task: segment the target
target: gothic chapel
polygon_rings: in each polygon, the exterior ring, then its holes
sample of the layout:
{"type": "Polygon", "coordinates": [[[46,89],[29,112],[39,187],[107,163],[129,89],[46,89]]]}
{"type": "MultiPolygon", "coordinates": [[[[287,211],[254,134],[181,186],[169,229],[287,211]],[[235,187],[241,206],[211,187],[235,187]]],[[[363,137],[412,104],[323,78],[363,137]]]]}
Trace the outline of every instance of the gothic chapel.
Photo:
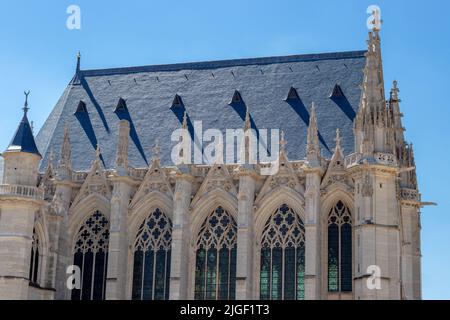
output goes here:
{"type": "Polygon", "coordinates": [[[405,141],[398,87],[395,81],[386,97],[378,29],[369,32],[367,51],[359,51],[90,70],[81,70],[79,55],[75,74],[35,138],[28,119],[28,95],[25,103],[23,117],[11,142],[2,155],[0,168],[0,299],[138,299],[417,299],[421,299],[420,200],[412,145],[405,141]],[[178,128],[187,128],[194,142],[202,138],[194,133],[194,121],[202,121],[203,129],[280,129],[279,170],[275,175],[261,175],[264,164],[173,164],[170,157],[172,146],[171,133],[178,128]],[[66,281],[79,270],[79,281],[66,281]]]}

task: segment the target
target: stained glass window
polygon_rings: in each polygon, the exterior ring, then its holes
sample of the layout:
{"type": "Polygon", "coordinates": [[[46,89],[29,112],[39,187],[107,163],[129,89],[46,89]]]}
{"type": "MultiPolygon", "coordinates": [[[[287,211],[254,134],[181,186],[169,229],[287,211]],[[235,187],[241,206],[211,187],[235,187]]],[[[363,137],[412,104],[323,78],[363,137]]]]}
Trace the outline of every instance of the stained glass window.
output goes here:
{"type": "Polygon", "coordinates": [[[29,279],[31,283],[38,284],[39,266],[40,261],[39,260],[40,256],[39,247],[39,239],[36,233],[34,228],[33,231],[32,241],[31,254],[30,260],[29,279]]]}
{"type": "Polygon", "coordinates": [[[105,296],[106,277],[108,254],[109,236],[109,221],[101,212],[96,211],[86,219],[77,233],[74,251],[74,265],[77,265],[81,271],[81,289],[72,289],[72,300],[103,300],[105,296]]]}
{"type": "Polygon", "coordinates": [[[237,232],[237,226],[235,221],[229,213],[219,206],[216,210],[209,215],[202,225],[197,240],[196,260],[195,273],[195,291],[194,295],[196,300],[231,300],[235,299],[236,283],[236,256],[237,244],[236,240],[237,232]]]}
{"type": "Polygon", "coordinates": [[[144,221],[139,228],[134,245],[134,261],[133,272],[132,295],[132,300],[160,300],[169,299],[170,269],[172,230],[172,223],[168,217],[159,209],[155,209],[144,221]]]}
{"type": "Polygon", "coordinates": [[[328,217],[328,292],[352,292],[352,223],[351,214],[348,208],[340,200],[331,210],[328,217]]]}
{"type": "Polygon", "coordinates": [[[299,300],[304,299],[305,251],[305,231],[303,222],[297,214],[284,203],[269,217],[263,230],[261,242],[260,295],[260,299],[265,300],[299,300]]]}

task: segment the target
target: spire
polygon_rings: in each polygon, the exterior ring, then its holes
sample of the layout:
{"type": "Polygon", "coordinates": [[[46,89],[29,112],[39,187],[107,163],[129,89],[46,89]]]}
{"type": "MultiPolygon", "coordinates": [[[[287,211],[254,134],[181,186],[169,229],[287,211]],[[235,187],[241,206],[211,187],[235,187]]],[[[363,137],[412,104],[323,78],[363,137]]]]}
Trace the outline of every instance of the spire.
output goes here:
{"type": "MultiPolygon", "coordinates": [[[[128,168],[128,149],[129,141],[130,125],[128,121],[126,120],[122,120],[119,122],[118,135],[118,143],[116,157],[116,168],[119,168],[127,170],[128,168]]],[[[124,173],[126,172],[122,172],[120,173],[124,173]]]]}
{"type": "Polygon", "coordinates": [[[79,50],[77,54],[76,58],[77,56],[77,61],[76,72],[78,73],[80,70],[81,54],[79,50]]]}
{"type": "Polygon", "coordinates": [[[317,124],[317,120],[314,101],[311,106],[311,110],[308,130],[307,137],[307,147],[308,153],[313,152],[317,152],[319,149],[318,131],[317,124]]]}
{"type": "Polygon", "coordinates": [[[183,116],[182,125],[182,129],[187,129],[188,125],[187,127],[187,113],[185,109],[183,116]]]}
{"type": "Polygon", "coordinates": [[[48,166],[52,166],[53,168],[53,162],[54,164],[55,157],[54,152],[52,147],[50,150],[48,164],[48,166]]]}
{"type": "Polygon", "coordinates": [[[70,83],[72,85],[80,85],[81,83],[81,68],[80,70],[81,64],[81,54],[79,51],[76,56],[77,61],[76,65],[76,69],[75,74],[70,83]]]}
{"type": "Polygon", "coordinates": [[[28,104],[28,97],[30,93],[30,91],[24,91],[25,99],[23,110],[24,111],[24,115],[27,115],[28,109],[29,111],[28,104]]]}
{"type": "Polygon", "coordinates": [[[313,101],[311,108],[309,123],[309,126],[307,132],[307,159],[310,164],[315,166],[320,165],[320,149],[318,133],[317,118],[316,116],[315,105],[313,101]]]}
{"type": "Polygon", "coordinates": [[[340,130],[338,127],[336,130],[336,135],[334,140],[335,142],[335,148],[331,159],[332,163],[337,163],[333,165],[343,164],[344,156],[343,150],[341,144],[342,138],[340,134],[340,130]]]}
{"type": "Polygon", "coordinates": [[[63,143],[61,149],[61,154],[59,162],[59,166],[60,168],[64,168],[71,169],[71,146],[69,133],[69,129],[67,125],[67,123],[64,130],[64,134],[63,143]]]}
{"type": "MultiPolygon", "coordinates": [[[[48,160],[46,168],[46,175],[53,172],[55,156],[54,153],[53,148],[51,148],[49,153],[48,160]]],[[[41,182],[42,184],[42,181],[41,182]]]]}
{"type": "Polygon", "coordinates": [[[355,150],[365,154],[369,157],[372,156],[374,151],[383,152],[391,152],[391,140],[388,136],[389,128],[388,111],[386,106],[386,102],[384,90],[384,84],[379,30],[375,28],[369,33],[368,48],[365,55],[366,61],[363,71],[363,79],[359,109],[354,122],[355,140],[355,150]],[[381,139],[378,137],[388,137],[388,139],[381,139]],[[385,131],[378,134],[374,131],[385,131]]]}
{"type": "Polygon", "coordinates": [[[160,163],[160,153],[161,149],[159,144],[159,140],[157,138],[155,141],[154,147],[152,148],[153,156],[152,161],[152,165],[156,164],[159,165],[160,163]]]}
{"type": "Polygon", "coordinates": [[[30,92],[24,92],[25,96],[25,100],[23,110],[24,113],[21,121],[14,135],[14,136],[5,152],[24,152],[34,154],[41,156],[37,148],[33,134],[32,129],[27,116],[28,109],[28,96],[30,92]]]}
{"type": "Polygon", "coordinates": [[[96,152],[95,150],[96,154],[96,159],[94,160],[99,161],[100,161],[101,153],[99,145],[97,143],[96,152]]]}
{"type": "Polygon", "coordinates": [[[340,135],[340,130],[338,127],[336,130],[336,136],[334,140],[336,144],[335,147],[335,153],[338,150],[342,150],[341,147],[341,141],[342,139],[340,135]]]}
{"type": "Polygon", "coordinates": [[[71,152],[71,147],[69,131],[67,124],[65,126],[64,133],[63,142],[61,147],[60,156],[57,169],[57,176],[61,179],[65,179],[70,180],[71,178],[72,173],[71,152]]]}
{"type": "Polygon", "coordinates": [[[388,106],[389,122],[393,130],[394,139],[395,143],[395,152],[397,156],[400,156],[400,150],[405,143],[404,136],[404,129],[402,123],[402,119],[403,115],[400,111],[400,107],[399,105],[401,101],[398,96],[399,90],[397,81],[393,80],[393,85],[390,92],[390,97],[388,106]]]}
{"type": "Polygon", "coordinates": [[[279,144],[280,144],[280,154],[286,154],[286,148],[287,142],[285,138],[285,133],[283,129],[281,132],[281,136],[279,144]]]}
{"type": "Polygon", "coordinates": [[[250,117],[249,110],[248,106],[246,104],[246,112],[245,116],[244,131],[245,131],[249,130],[251,127],[250,117]]]}

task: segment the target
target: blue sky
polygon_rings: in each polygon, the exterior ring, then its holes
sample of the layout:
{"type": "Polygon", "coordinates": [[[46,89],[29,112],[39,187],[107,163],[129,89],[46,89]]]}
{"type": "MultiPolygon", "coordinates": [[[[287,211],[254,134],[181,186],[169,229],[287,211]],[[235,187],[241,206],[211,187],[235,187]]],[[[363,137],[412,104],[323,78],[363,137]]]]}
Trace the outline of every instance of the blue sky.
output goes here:
{"type": "Polygon", "coordinates": [[[450,89],[450,21],[448,17],[450,2],[434,0],[412,5],[409,1],[350,0],[342,1],[259,0],[255,1],[233,0],[149,1],[50,0],[33,1],[13,0],[0,3],[0,103],[0,150],[5,149],[21,117],[24,89],[31,90],[29,115],[38,131],[74,73],[76,51],[82,51],[82,69],[237,58],[366,49],[366,8],[374,3],[381,7],[384,24],[381,32],[385,79],[388,89],[394,79],[398,80],[407,139],[414,143],[420,189],[424,201],[435,201],[439,206],[423,208],[422,214],[423,297],[427,299],[450,299],[450,219],[450,175],[447,163],[450,158],[450,109],[448,105],[450,89]],[[81,30],[66,29],[67,7],[73,3],[81,7],[81,30]]]}

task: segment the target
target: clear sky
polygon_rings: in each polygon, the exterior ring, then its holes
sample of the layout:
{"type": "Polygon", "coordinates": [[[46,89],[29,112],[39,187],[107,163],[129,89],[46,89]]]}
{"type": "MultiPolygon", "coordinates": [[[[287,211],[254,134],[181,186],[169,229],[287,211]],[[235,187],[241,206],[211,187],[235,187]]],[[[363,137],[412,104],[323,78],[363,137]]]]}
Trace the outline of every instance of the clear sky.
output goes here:
{"type": "Polygon", "coordinates": [[[407,139],[414,143],[419,182],[423,200],[437,202],[439,206],[422,208],[423,297],[427,299],[450,299],[450,172],[448,163],[450,159],[450,109],[448,105],[450,90],[450,2],[438,0],[424,2],[365,0],[327,1],[273,0],[192,0],[126,1],[74,0],[42,1],[2,0],[0,4],[0,95],[0,150],[6,148],[21,117],[24,89],[31,90],[29,115],[38,131],[74,73],[76,51],[82,51],[82,69],[156,64],[208,60],[339,51],[361,50],[367,47],[366,8],[372,4],[380,5],[384,22],[381,34],[385,79],[388,89],[394,79],[398,79],[407,139]],[[70,30],[66,28],[67,7],[74,4],[81,8],[81,30],[70,30]]]}

